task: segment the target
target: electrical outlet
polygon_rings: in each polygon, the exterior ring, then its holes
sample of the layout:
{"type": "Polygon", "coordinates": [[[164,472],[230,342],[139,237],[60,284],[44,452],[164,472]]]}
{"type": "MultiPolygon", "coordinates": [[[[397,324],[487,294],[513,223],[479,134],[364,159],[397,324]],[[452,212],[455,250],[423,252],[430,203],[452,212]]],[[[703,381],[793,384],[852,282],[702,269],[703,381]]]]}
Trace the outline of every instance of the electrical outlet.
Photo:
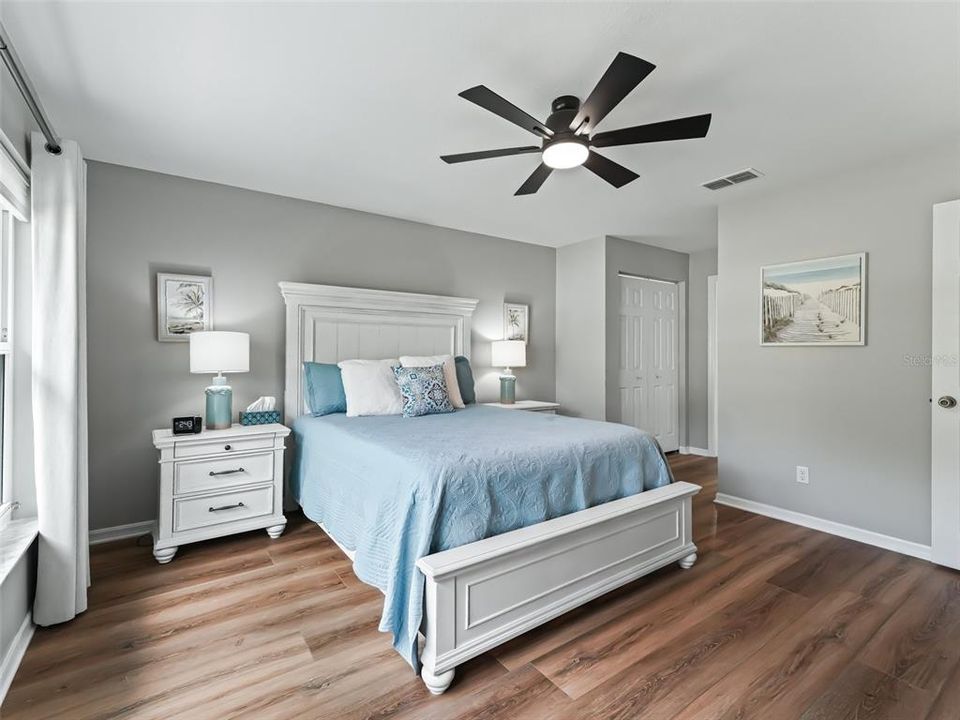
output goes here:
{"type": "Polygon", "coordinates": [[[804,484],[809,484],[809,468],[806,466],[796,466],[796,482],[804,484]]]}

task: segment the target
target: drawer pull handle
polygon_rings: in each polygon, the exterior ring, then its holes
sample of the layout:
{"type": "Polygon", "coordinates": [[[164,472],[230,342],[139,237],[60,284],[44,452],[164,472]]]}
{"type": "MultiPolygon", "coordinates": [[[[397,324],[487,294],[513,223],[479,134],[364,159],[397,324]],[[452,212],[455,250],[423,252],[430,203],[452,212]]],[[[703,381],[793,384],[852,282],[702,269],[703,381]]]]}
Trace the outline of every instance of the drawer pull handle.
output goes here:
{"type": "Polygon", "coordinates": [[[209,507],[208,512],[216,512],[245,507],[244,503],[242,501],[232,505],[228,505],[217,507],[209,507]]]}
{"type": "Polygon", "coordinates": [[[245,472],[245,468],[240,467],[235,469],[220,471],[210,471],[208,476],[214,477],[216,476],[227,475],[245,472]]]}
{"type": "Polygon", "coordinates": [[[225,452],[226,451],[228,451],[232,450],[232,446],[230,444],[226,444],[224,447],[225,452]]]}

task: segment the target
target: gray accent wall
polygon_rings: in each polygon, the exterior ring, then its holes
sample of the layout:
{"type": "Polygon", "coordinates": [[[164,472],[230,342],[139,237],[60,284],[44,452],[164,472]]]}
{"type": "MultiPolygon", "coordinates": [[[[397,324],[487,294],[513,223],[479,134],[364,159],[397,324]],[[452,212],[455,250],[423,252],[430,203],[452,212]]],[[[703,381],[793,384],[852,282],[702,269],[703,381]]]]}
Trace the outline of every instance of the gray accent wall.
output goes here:
{"type": "Polygon", "coordinates": [[[88,333],[89,363],[90,527],[95,529],[148,520],[156,516],[157,457],[150,438],[151,429],[168,427],[174,415],[203,414],[203,391],[210,378],[189,373],[187,343],[157,343],[155,281],[157,271],[213,275],[215,329],[248,331],[251,335],[251,372],[231,376],[236,411],[261,395],[283,397],[284,307],[276,282],[284,280],[480,298],[473,325],[473,362],[480,401],[497,399],[499,371],[490,367],[490,340],[502,338],[502,305],[505,300],[530,305],[530,341],[527,367],[516,370],[518,398],[555,399],[555,358],[556,250],[339,208],[98,162],[88,162],[88,333]]]}
{"type": "Polygon", "coordinates": [[[687,334],[688,361],[687,366],[687,446],[708,450],[708,292],[707,277],[717,274],[717,248],[694,252],[689,255],[687,334]]]}
{"type": "Polygon", "coordinates": [[[557,306],[557,399],[564,414],[598,420],[605,420],[604,392],[605,374],[605,249],[605,238],[601,237],[561,247],[556,250],[557,306]]]}
{"type": "Polygon", "coordinates": [[[926,545],[930,544],[930,371],[925,361],[931,351],[931,205],[960,197],[960,160],[956,144],[945,144],[930,151],[825,178],[791,190],[722,206],[719,215],[719,490],[724,493],[926,545]],[[866,347],[761,347],[759,326],[760,270],[762,265],[866,251],[867,255],[866,347]],[[810,485],[795,483],[795,466],[809,466],[810,485]]]}

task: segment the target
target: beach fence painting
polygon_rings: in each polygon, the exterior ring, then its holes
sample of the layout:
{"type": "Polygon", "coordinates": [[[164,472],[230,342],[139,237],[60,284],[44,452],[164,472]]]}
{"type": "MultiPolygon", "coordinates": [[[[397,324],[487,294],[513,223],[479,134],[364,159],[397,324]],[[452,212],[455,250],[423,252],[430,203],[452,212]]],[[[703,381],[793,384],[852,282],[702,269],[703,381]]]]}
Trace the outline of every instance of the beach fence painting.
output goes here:
{"type": "Polygon", "coordinates": [[[865,324],[866,254],[861,253],[842,256],[767,266],[761,269],[762,296],[761,301],[761,344],[766,345],[863,345],[865,341],[865,324]]]}

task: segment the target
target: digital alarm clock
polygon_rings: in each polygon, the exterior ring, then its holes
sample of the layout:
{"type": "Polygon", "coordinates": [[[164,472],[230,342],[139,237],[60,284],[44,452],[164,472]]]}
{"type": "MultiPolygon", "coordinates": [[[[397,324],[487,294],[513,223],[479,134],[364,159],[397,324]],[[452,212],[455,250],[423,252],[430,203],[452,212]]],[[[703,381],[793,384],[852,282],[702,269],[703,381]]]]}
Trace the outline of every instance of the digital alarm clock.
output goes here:
{"type": "Polygon", "coordinates": [[[187,434],[196,434],[202,432],[202,418],[199,416],[188,416],[184,417],[175,417],[172,421],[172,431],[174,435],[187,434]]]}

